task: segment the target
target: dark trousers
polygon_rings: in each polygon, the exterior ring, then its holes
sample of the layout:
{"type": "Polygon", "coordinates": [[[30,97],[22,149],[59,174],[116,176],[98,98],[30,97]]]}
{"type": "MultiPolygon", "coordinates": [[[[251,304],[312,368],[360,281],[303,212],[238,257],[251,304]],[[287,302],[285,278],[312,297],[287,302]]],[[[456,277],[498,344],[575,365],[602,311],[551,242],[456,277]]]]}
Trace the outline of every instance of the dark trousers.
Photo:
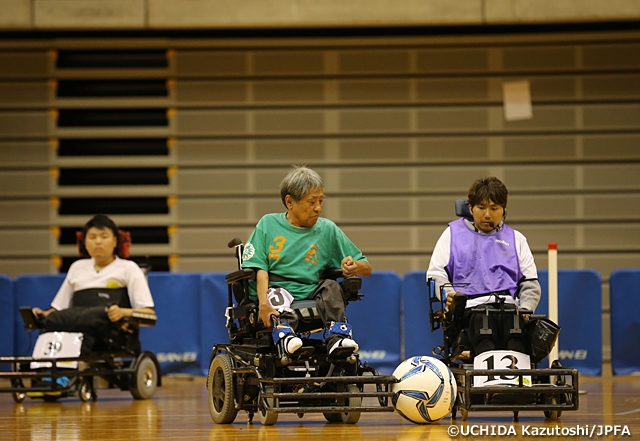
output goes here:
{"type": "Polygon", "coordinates": [[[109,319],[105,306],[98,306],[94,307],[73,307],[63,310],[51,312],[43,321],[46,332],[83,332],[83,341],[81,351],[81,355],[85,356],[89,355],[98,337],[102,334],[106,333],[110,328],[112,323],[109,319]]]}
{"type": "MultiPolygon", "coordinates": [[[[328,279],[319,284],[310,295],[309,298],[315,300],[318,312],[325,328],[331,326],[332,322],[346,322],[345,311],[347,303],[344,294],[340,285],[337,281],[328,279]]],[[[294,331],[298,328],[299,318],[296,313],[285,311],[280,316],[280,320],[289,324],[294,331]]],[[[341,335],[332,334],[327,337],[326,343],[330,348],[337,340],[344,337],[341,335]]]]}
{"type": "MultiPolygon", "coordinates": [[[[488,313],[488,328],[493,332],[490,334],[483,334],[479,331],[483,328],[483,317],[487,314],[483,312],[472,312],[467,310],[469,322],[468,331],[472,349],[476,355],[490,350],[511,350],[526,353],[524,339],[524,321],[521,314],[516,316],[521,333],[512,333],[511,330],[514,329],[514,313],[488,313]]],[[[482,305],[482,308],[497,309],[500,307],[494,303],[487,305],[482,305]]],[[[517,306],[510,304],[505,304],[504,309],[514,310],[517,306]]]]}

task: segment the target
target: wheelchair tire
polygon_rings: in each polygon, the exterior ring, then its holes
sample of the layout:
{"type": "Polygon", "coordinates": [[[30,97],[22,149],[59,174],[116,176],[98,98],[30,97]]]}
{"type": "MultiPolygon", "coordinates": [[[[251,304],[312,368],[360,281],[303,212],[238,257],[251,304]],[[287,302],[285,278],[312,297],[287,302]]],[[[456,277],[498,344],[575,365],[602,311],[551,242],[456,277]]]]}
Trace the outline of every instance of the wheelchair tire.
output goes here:
{"type": "Polygon", "coordinates": [[[97,398],[93,386],[93,380],[91,377],[87,377],[80,380],[78,387],[78,395],[79,399],[83,402],[88,402],[97,398]]]}
{"type": "MultiPolygon", "coordinates": [[[[358,422],[360,418],[361,412],[346,412],[332,413],[324,412],[323,414],[325,418],[328,422],[333,422],[349,424],[354,424],[358,422]]],[[[362,397],[351,397],[347,399],[345,404],[350,407],[360,407],[362,404],[362,397]]],[[[357,385],[351,384],[347,386],[347,392],[357,393],[361,392],[357,385]]]]}
{"type": "MultiPolygon", "coordinates": [[[[26,397],[26,393],[22,392],[13,392],[12,397],[15,403],[22,403],[26,397]]],[[[16,378],[11,380],[11,386],[15,388],[25,388],[24,384],[21,378],[16,378]]],[[[12,371],[17,372],[22,371],[21,367],[23,364],[12,365],[12,371]]]]}
{"type": "MultiPolygon", "coordinates": [[[[26,393],[24,392],[12,392],[12,397],[15,403],[22,403],[26,397],[26,393]]],[[[21,388],[25,388],[21,379],[14,379],[12,380],[11,381],[12,387],[21,388]]]]}
{"type": "Polygon", "coordinates": [[[231,357],[227,354],[219,354],[214,357],[209,369],[207,381],[209,411],[213,421],[218,424],[228,424],[234,421],[238,412],[235,407],[234,384],[232,372],[233,364],[231,357]]]}
{"type": "Polygon", "coordinates": [[[143,355],[139,360],[134,374],[131,379],[130,390],[131,395],[136,399],[149,399],[155,394],[158,382],[158,370],[156,364],[148,355],[143,355]]]}
{"type": "MultiPolygon", "coordinates": [[[[275,398],[264,398],[266,399],[259,398],[259,408],[258,413],[259,419],[262,425],[272,425],[276,423],[278,418],[278,413],[272,411],[266,410],[262,400],[266,400],[271,408],[275,405],[275,398]]],[[[270,385],[266,385],[264,388],[265,393],[274,393],[274,387],[270,385]]]]}
{"type": "MultiPolygon", "coordinates": [[[[559,410],[547,410],[549,411],[544,411],[544,413],[545,417],[551,420],[558,420],[561,416],[563,411],[559,410]]],[[[554,396],[552,396],[547,398],[547,402],[550,404],[557,404],[558,402],[557,398],[554,396]]]]}

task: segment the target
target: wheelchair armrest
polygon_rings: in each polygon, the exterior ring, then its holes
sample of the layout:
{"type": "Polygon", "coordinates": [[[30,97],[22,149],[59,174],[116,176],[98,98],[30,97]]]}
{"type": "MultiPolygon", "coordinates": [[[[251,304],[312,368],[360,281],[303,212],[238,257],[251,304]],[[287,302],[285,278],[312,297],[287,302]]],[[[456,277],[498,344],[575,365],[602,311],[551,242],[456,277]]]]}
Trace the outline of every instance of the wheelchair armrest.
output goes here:
{"type": "Polygon", "coordinates": [[[529,320],[544,319],[545,319],[548,317],[544,314],[532,314],[532,313],[525,310],[521,310],[520,313],[523,314],[529,314],[529,320]]]}
{"type": "Polygon", "coordinates": [[[154,326],[157,321],[157,315],[155,314],[145,313],[133,311],[130,318],[125,319],[125,321],[132,323],[138,324],[140,326],[154,326]]]}
{"type": "Polygon", "coordinates": [[[362,280],[358,277],[345,277],[341,269],[339,268],[329,268],[324,271],[320,277],[321,280],[336,280],[343,277],[343,281],[339,282],[348,301],[356,301],[361,299],[363,295],[358,293],[362,285],[362,280]]]}
{"type": "Polygon", "coordinates": [[[243,280],[251,280],[255,279],[256,275],[255,270],[249,268],[245,268],[233,272],[226,275],[225,278],[227,284],[232,284],[238,281],[243,280]]]}
{"type": "Polygon", "coordinates": [[[461,292],[458,292],[454,294],[451,305],[447,313],[447,318],[451,320],[459,319],[463,317],[466,306],[467,300],[467,295],[461,292]]]}
{"type": "Polygon", "coordinates": [[[358,293],[362,286],[362,279],[355,277],[348,277],[343,280],[340,284],[345,294],[348,301],[355,301],[359,300],[364,296],[358,293]]]}
{"type": "Polygon", "coordinates": [[[31,307],[19,307],[19,311],[23,320],[25,329],[28,330],[44,330],[44,326],[41,321],[41,320],[36,317],[31,307]]]}
{"type": "Polygon", "coordinates": [[[341,269],[339,268],[330,268],[326,270],[325,270],[320,277],[322,280],[329,279],[335,280],[339,278],[343,278],[344,276],[341,269]]]}

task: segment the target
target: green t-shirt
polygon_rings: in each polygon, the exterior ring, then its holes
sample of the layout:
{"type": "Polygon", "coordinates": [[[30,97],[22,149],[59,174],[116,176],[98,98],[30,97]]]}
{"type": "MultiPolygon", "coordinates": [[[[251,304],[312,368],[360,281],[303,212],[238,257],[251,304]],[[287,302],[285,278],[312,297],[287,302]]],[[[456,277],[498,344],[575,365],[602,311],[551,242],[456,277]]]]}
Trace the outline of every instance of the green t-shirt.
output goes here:
{"type": "MultiPolygon", "coordinates": [[[[286,213],[272,213],[262,217],[244,247],[242,268],[261,268],[267,272],[296,281],[270,282],[285,287],[296,300],[306,299],[316,286],[322,273],[328,268],[340,268],[343,257],[350,256],[355,260],[368,260],[335,223],[325,218],[319,218],[315,226],[302,228],[291,225],[286,218],[286,213]]],[[[256,282],[250,282],[250,298],[256,298],[256,282]]]]}

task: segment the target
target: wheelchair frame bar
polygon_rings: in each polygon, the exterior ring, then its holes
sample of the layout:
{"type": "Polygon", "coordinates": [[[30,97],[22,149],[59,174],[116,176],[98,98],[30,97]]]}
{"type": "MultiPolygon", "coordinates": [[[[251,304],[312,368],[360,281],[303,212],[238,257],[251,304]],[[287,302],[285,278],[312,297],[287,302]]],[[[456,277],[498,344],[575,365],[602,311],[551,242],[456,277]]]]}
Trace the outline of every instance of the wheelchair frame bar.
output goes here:
{"type": "Polygon", "coordinates": [[[292,384],[315,383],[329,382],[336,383],[346,383],[369,384],[391,384],[399,382],[394,376],[388,375],[380,375],[378,376],[352,376],[330,377],[307,377],[273,378],[260,378],[260,383],[275,384],[292,384]]]}
{"type": "Polygon", "coordinates": [[[378,392],[363,392],[359,393],[353,392],[331,392],[293,393],[264,393],[261,395],[265,398],[292,399],[309,398],[333,398],[356,397],[360,397],[364,398],[371,397],[375,398],[382,397],[392,398],[394,394],[393,392],[384,391],[378,392]]]}
{"type": "Polygon", "coordinates": [[[381,380],[385,380],[389,382],[376,381],[372,376],[366,381],[362,381],[362,377],[348,376],[350,377],[328,377],[288,378],[268,379],[260,378],[261,389],[259,398],[265,409],[277,413],[327,413],[350,412],[392,412],[396,410],[388,401],[395,394],[388,390],[388,385],[398,381],[392,376],[382,376],[381,380]],[[263,384],[285,384],[289,383],[304,384],[321,382],[325,380],[334,383],[347,383],[351,384],[362,383],[376,384],[376,388],[384,384],[387,390],[379,390],[375,392],[356,391],[330,392],[303,392],[299,393],[291,392],[282,393],[278,392],[266,393],[263,389],[263,384]],[[363,398],[369,397],[378,398],[380,406],[328,406],[324,405],[304,406],[300,405],[306,400],[347,400],[358,397],[363,398]],[[292,403],[281,403],[280,400],[292,400],[292,403]],[[274,404],[270,404],[268,399],[272,399],[274,404]]]}
{"type": "Polygon", "coordinates": [[[341,406],[327,406],[305,407],[269,407],[265,404],[265,409],[276,413],[331,413],[354,412],[394,412],[394,407],[359,406],[347,406],[349,407],[341,406]]]}

